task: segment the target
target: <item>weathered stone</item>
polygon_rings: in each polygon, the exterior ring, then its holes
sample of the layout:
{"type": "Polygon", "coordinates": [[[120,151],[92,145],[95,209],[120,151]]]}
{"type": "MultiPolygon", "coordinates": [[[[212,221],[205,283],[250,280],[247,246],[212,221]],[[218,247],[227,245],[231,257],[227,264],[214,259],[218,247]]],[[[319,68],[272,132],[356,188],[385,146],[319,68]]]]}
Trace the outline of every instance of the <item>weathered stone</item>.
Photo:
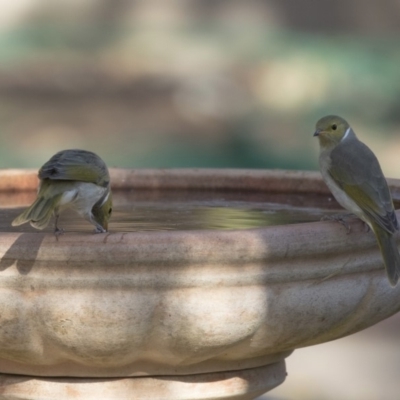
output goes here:
{"type": "MultiPolygon", "coordinates": [[[[82,381],[70,378],[85,378],[96,391],[103,385],[105,390],[116,390],[115,399],[124,391],[145,389],[149,378],[125,379],[129,377],[153,377],[157,390],[178,390],[172,397],[149,396],[142,398],[201,399],[251,399],[283,381],[284,371],[282,360],[295,349],[335,339],[365,328],[400,310],[400,286],[393,289],[388,283],[373,232],[365,233],[362,222],[354,220],[350,235],[339,223],[319,222],[230,231],[147,232],[111,233],[105,235],[81,234],[66,234],[56,238],[53,234],[33,233],[1,233],[0,239],[0,373],[39,376],[35,379],[3,376],[0,393],[15,394],[33,387],[46,393],[61,389],[59,396],[34,398],[66,398],[63,391],[76,390],[76,398],[85,398],[82,381]],[[201,387],[212,387],[211,382],[226,373],[240,388],[236,393],[224,392],[225,378],[221,379],[220,395],[185,397],[188,382],[201,382],[201,387]],[[261,379],[267,385],[258,393],[254,388],[261,379]],[[247,378],[249,393],[242,392],[247,378]],[[256,377],[253,382],[249,377],[253,371],[256,377]],[[269,376],[269,366],[275,371],[269,376]]],[[[320,194],[327,189],[316,174],[258,171],[135,171],[113,170],[115,186],[126,187],[144,186],[147,177],[150,188],[167,189],[167,181],[173,187],[179,186],[215,187],[222,181],[229,189],[260,190],[268,188],[290,194],[307,191],[301,181],[320,194]]],[[[36,184],[35,176],[28,173],[25,178],[13,172],[25,190],[36,184]]]]}

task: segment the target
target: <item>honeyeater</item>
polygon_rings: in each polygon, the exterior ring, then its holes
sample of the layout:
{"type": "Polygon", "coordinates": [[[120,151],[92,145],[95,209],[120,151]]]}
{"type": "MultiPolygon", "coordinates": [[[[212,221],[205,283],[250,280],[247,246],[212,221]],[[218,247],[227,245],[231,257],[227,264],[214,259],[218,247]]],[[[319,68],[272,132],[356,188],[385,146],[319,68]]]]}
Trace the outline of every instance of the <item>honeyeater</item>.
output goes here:
{"type": "Polygon", "coordinates": [[[112,196],[110,188],[110,176],[105,162],[96,154],[87,150],[71,149],[58,152],[40,168],[38,175],[40,182],[37,197],[33,204],[12,221],[13,227],[29,222],[35,229],[44,229],[48,224],[52,216],[55,216],[55,234],[64,232],[58,226],[58,220],[60,212],[67,208],[71,208],[95,226],[95,233],[102,233],[107,232],[109,219],[112,212],[112,196]]]}
{"type": "Polygon", "coordinates": [[[365,222],[375,234],[382,256],[390,284],[394,287],[398,282],[400,271],[400,258],[394,234],[399,230],[399,226],[389,189],[379,163],[373,152],[363,143],[359,141],[348,122],[339,116],[330,115],[320,119],[317,123],[314,136],[318,137],[320,147],[319,164],[321,173],[324,180],[339,204],[365,222]]]}

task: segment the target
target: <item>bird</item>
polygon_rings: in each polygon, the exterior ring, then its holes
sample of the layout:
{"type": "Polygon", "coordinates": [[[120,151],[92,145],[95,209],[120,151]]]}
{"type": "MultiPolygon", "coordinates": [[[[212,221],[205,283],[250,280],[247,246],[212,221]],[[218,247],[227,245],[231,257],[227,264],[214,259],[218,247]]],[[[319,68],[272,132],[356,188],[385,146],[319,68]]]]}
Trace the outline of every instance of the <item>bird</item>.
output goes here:
{"type": "Polygon", "coordinates": [[[110,187],[110,178],[108,169],[104,161],[96,154],[90,151],[77,149],[70,149],[60,151],[54,155],[39,169],[38,176],[40,181],[36,201],[12,221],[12,226],[18,226],[28,222],[32,227],[41,230],[47,226],[52,216],[55,215],[55,235],[65,232],[57,226],[60,213],[67,208],[71,208],[96,227],[94,233],[105,233],[108,229],[108,222],[112,212],[112,195],[110,187]]]}
{"type": "Polygon", "coordinates": [[[400,272],[400,257],[395,238],[395,234],[399,229],[399,224],[396,216],[390,191],[376,155],[365,144],[360,141],[347,121],[339,116],[328,115],[317,121],[314,136],[318,137],[320,146],[319,165],[323,179],[339,204],[362,220],[374,232],[384,263],[390,284],[394,287],[398,283],[400,272]]]}

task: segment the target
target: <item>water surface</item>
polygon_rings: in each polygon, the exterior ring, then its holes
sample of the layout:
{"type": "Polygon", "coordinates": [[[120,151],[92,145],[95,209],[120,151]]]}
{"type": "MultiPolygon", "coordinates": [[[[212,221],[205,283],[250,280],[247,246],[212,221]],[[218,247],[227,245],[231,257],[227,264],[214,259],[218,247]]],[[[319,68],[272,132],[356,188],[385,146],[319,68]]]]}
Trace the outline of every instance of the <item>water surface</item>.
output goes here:
{"type": "MultiPolygon", "coordinates": [[[[142,191],[122,192],[114,193],[114,205],[109,227],[110,232],[156,231],[165,230],[244,229],[274,225],[282,225],[318,221],[325,215],[339,212],[338,207],[331,197],[323,196],[276,194],[253,192],[242,193],[237,191],[228,192],[168,191],[142,191]]],[[[24,206],[12,207],[0,208],[1,218],[0,227],[1,231],[21,231],[38,232],[27,224],[17,227],[11,227],[11,221],[25,208],[24,206]]],[[[59,226],[70,232],[92,231],[92,226],[72,211],[64,211],[59,220],[59,226]]],[[[53,220],[44,232],[50,232],[54,229],[53,220]]],[[[32,193],[28,203],[36,197],[32,193]]]]}

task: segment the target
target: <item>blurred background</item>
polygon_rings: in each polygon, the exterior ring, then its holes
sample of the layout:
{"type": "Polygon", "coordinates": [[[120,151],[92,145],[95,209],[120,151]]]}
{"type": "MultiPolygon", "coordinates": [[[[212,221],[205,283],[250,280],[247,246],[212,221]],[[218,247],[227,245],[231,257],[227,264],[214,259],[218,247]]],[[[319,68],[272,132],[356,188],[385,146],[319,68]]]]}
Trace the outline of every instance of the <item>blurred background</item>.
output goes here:
{"type": "MultiPolygon", "coordinates": [[[[400,2],[396,0],[311,1],[267,0],[57,0],[0,0],[0,167],[39,167],[57,151],[68,148],[82,148],[95,151],[111,166],[138,168],[145,167],[217,167],[317,169],[317,141],[312,136],[316,120],[325,114],[336,113],[348,119],[360,138],[370,146],[377,155],[387,176],[400,178],[400,2]]],[[[396,316],[361,333],[327,344],[297,351],[288,360],[288,377],[285,384],[268,394],[268,399],[301,400],[397,400],[400,396],[400,318],[396,316]]]]}
{"type": "Polygon", "coordinates": [[[89,149],[99,153],[110,166],[133,167],[225,167],[317,169],[317,140],[312,137],[316,120],[328,113],[337,113],[348,119],[360,137],[378,154],[385,172],[392,177],[400,177],[400,42],[400,3],[396,0],[311,1],[267,0],[57,0],[0,0],[0,167],[39,167],[57,150],[74,147],[89,149]]]}

